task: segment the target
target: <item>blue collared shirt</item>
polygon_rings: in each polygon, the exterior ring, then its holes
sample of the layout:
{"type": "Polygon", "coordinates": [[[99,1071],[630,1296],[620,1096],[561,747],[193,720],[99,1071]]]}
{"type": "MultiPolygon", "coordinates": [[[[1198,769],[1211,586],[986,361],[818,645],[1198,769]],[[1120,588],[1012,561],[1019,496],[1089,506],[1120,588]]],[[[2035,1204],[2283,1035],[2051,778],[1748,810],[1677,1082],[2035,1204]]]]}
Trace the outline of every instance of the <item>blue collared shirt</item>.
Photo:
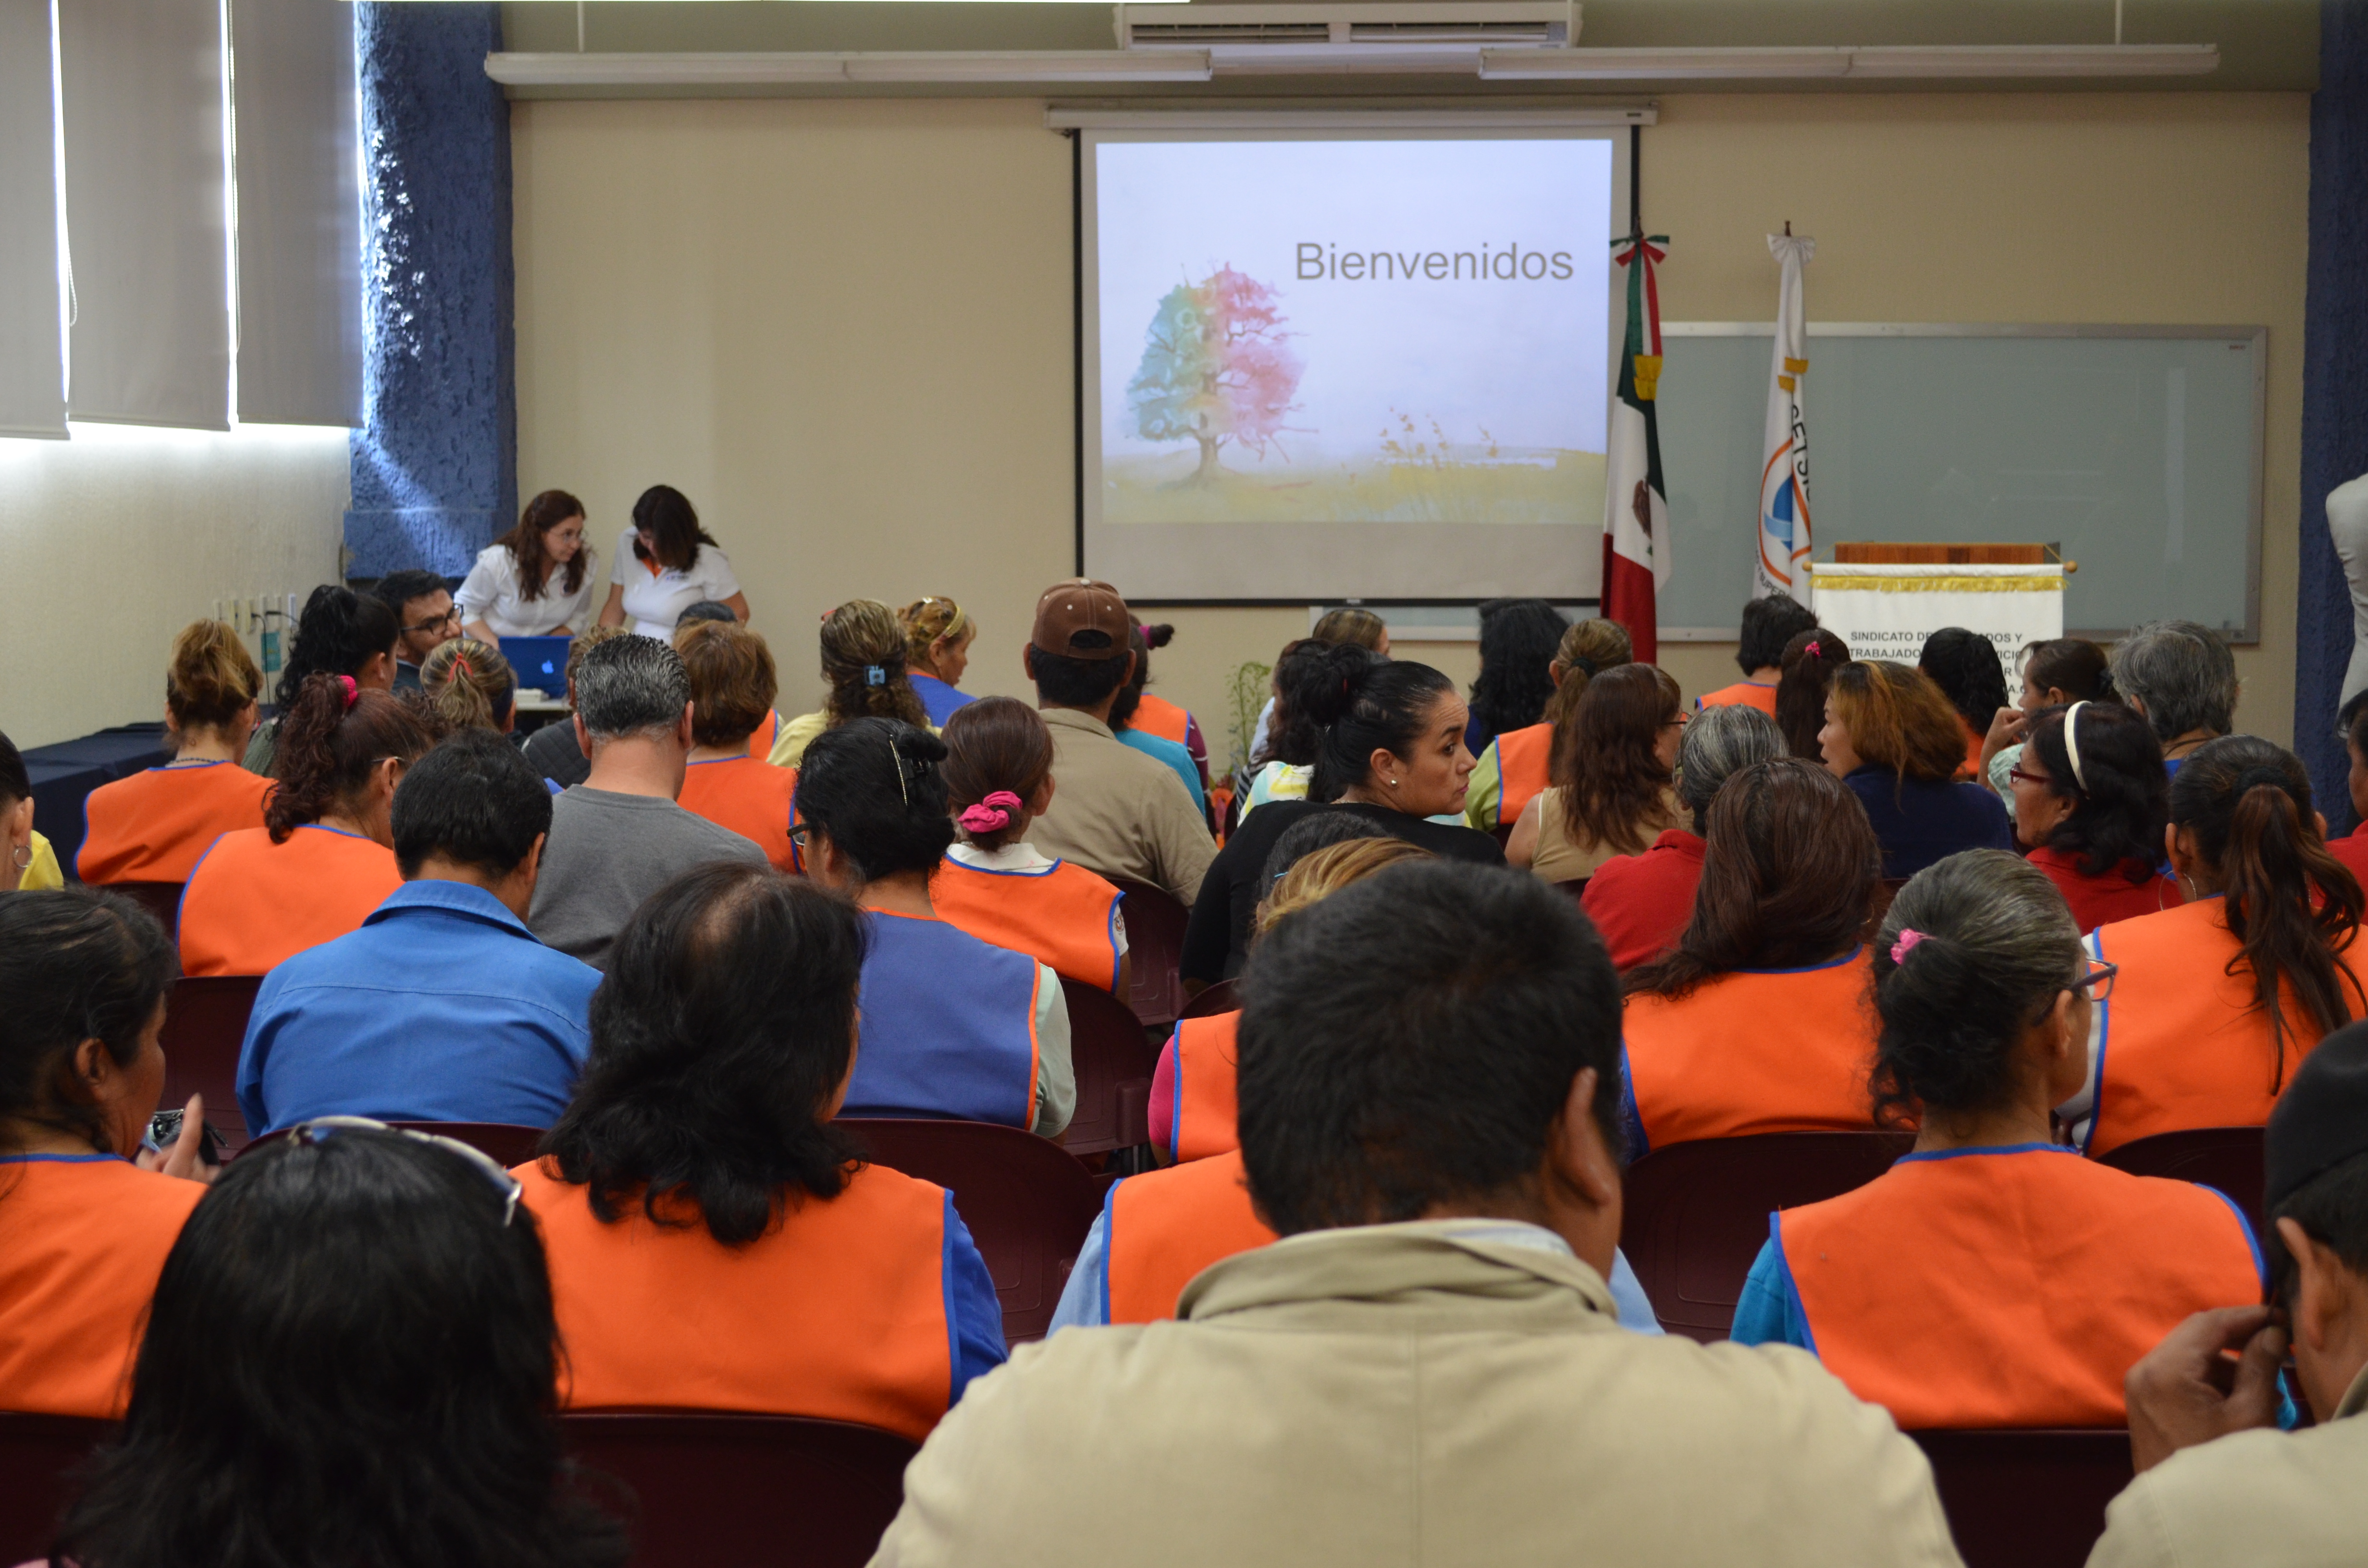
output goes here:
{"type": "Polygon", "coordinates": [[[589,966],[544,946],[507,907],[482,888],[450,881],[413,881],[394,892],[354,932],[295,955],[270,971],[261,984],[241,1054],[235,1085],[249,1131],[258,1136],[317,1115],[347,1114],[393,1120],[503,1123],[548,1128],[564,1108],[589,1051],[588,1004],[602,977],[589,966]]]}

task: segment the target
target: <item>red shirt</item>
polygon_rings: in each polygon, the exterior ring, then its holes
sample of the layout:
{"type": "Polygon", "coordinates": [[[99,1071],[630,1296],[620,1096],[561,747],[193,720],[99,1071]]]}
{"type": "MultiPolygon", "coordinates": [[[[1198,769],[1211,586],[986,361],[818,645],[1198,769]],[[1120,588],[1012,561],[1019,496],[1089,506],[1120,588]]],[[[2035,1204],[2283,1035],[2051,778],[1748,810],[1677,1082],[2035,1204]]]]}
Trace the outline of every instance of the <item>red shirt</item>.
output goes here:
{"type": "Polygon", "coordinates": [[[2030,852],[2026,859],[2044,873],[2063,895],[2084,937],[2101,925],[2149,915],[2179,906],[2186,901],[2176,881],[2160,873],[2133,884],[2119,868],[2094,878],[2080,875],[2081,857],[2044,846],[2030,852]]]}
{"type": "Polygon", "coordinates": [[[2364,885],[2368,885],[2368,823],[2364,823],[2348,836],[2328,840],[2327,846],[2331,855],[2354,874],[2364,885]]]}
{"type": "Polygon", "coordinates": [[[1581,908],[1598,926],[1616,968],[1623,971],[1654,959],[1674,946],[1690,919],[1707,847],[1703,839],[1686,830],[1664,830],[1643,855],[1620,857],[1604,863],[1589,880],[1580,900],[1581,908]]]}

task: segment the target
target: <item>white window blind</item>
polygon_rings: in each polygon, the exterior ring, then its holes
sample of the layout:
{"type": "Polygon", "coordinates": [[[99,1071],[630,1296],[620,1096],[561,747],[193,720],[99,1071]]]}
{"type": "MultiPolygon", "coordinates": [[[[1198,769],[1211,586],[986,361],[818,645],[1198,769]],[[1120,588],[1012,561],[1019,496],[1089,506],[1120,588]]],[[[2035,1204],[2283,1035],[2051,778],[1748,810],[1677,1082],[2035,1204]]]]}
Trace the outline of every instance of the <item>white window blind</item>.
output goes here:
{"type": "Polygon", "coordinates": [[[50,0],[0,0],[0,437],[63,437],[66,434],[57,238],[50,0]]]}

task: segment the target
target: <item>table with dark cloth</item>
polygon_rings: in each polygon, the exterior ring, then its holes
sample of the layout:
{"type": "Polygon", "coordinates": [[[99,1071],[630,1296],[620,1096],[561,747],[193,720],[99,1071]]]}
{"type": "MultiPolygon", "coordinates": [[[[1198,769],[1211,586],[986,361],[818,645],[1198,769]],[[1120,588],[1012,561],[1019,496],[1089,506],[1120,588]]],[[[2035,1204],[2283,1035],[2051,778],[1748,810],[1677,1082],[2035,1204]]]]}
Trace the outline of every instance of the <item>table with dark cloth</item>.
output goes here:
{"type": "Polygon", "coordinates": [[[68,881],[79,881],[74,865],[85,831],[84,801],[95,789],[172,760],[162,721],[112,727],[75,740],[26,750],[21,754],[33,789],[36,830],[48,838],[68,881]]]}

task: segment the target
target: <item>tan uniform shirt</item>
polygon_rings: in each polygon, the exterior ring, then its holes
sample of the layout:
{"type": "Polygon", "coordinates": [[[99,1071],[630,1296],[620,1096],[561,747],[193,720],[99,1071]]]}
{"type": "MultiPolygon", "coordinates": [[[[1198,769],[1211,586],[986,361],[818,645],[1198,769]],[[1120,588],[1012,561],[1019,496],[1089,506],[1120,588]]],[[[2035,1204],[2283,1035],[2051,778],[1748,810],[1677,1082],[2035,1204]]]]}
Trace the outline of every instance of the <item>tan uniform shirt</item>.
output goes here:
{"type": "Polygon", "coordinates": [[[1181,1295],[1178,1322],[1064,1331],[973,1384],[906,1471],[904,1507],[874,1556],[875,1568],[1000,1565],[1163,1568],[1281,1564],[1377,1568],[1671,1563],[1948,1565],[1958,1562],[1925,1458],[1880,1408],[1861,1403],[1804,1352],[1626,1334],[1602,1278],[1577,1258],[1463,1234],[1452,1220],[1311,1233],[1230,1258],[1201,1273],[1181,1295]]]}
{"type": "Polygon", "coordinates": [[[1049,811],[1030,823],[1030,838],[1042,853],[1076,862],[1106,878],[1135,881],[1164,889],[1188,908],[1192,903],[1216,851],[1206,824],[1178,776],[1165,764],[1120,742],[1106,725],[1080,710],[1054,708],[1041,711],[1054,741],[1054,797],[1049,811]]]}
{"type": "Polygon", "coordinates": [[[2180,1451],[2135,1479],[2108,1507],[2106,1530],[2089,1558],[2089,1568],[2334,1568],[2368,1562],[2368,1419],[2355,1419],[2368,1404],[2368,1369],[2353,1381],[2329,1423],[2291,1434],[2270,1430],[2239,1432],[2180,1451]]]}
{"type": "MultiPolygon", "coordinates": [[[[1643,850],[1575,839],[1568,835],[1562,789],[1550,786],[1539,794],[1539,828],[1530,869],[1544,881],[1558,882],[1588,879],[1612,858],[1641,854],[1643,850]]],[[[1640,840],[1647,847],[1662,830],[1685,825],[1676,813],[1673,796],[1666,795],[1663,814],[1643,828],[1640,840]]]]}

